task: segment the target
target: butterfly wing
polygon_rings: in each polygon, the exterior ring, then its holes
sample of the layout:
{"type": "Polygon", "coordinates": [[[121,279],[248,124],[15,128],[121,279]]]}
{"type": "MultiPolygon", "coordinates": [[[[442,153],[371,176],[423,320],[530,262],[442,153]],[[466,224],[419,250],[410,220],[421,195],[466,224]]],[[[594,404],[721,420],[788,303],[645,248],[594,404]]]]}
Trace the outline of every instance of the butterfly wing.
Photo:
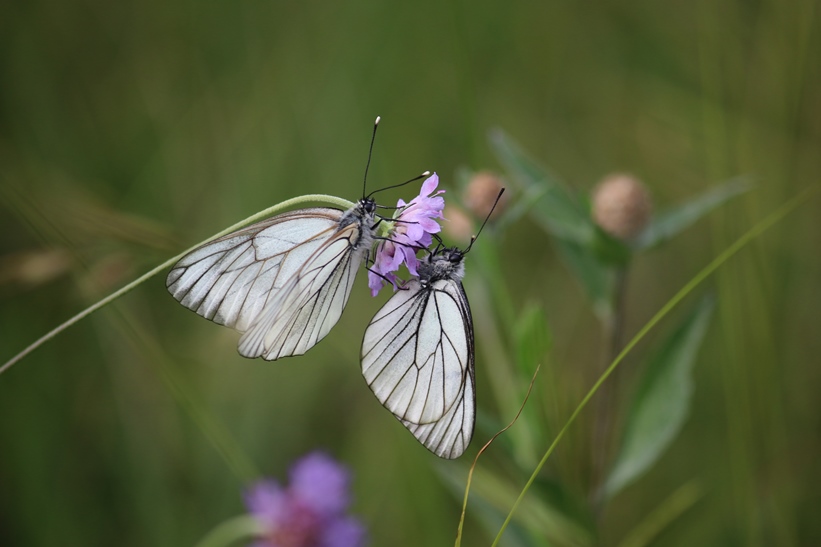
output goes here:
{"type": "Polygon", "coordinates": [[[333,208],[307,208],[279,215],[219,238],[196,249],[181,259],[169,272],[166,282],[169,292],[182,304],[205,318],[242,332],[246,331],[266,306],[287,283],[299,269],[336,231],[343,212],[333,208]]]}
{"type": "Polygon", "coordinates": [[[322,244],[308,259],[288,283],[268,305],[258,319],[240,339],[239,352],[246,357],[262,357],[267,360],[275,360],[282,357],[303,354],[320,340],[325,337],[338,320],[348,300],[355,277],[372,239],[370,223],[366,220],[346,225],[322,244]]]}
{"type": "Polygon", "coordinates": [[[362,349],[362,371],[366,381],[382,404],[389,410],[429,449],[442,458],[456,458],[464,452],[472,436],[475,414],[474,352],[473,326],[468,302],[460,282],[452,279],[442,279],[424,286],[417,280],[410,281],[406,290],[397,292],[374,317],[365,333],[362,349]]]}
{"type": "Polygon", "coordinates": [[[465,383],[456,403],[451,408],[446,415],[433,423],[417,424],[404,420],[400,420],[411,433],[424,445],[439,457],[447,459],[455,459],[463,454],[470,442],[473,432],[475,420],[475,382],[472,368],[468,379],[465,383]]]}

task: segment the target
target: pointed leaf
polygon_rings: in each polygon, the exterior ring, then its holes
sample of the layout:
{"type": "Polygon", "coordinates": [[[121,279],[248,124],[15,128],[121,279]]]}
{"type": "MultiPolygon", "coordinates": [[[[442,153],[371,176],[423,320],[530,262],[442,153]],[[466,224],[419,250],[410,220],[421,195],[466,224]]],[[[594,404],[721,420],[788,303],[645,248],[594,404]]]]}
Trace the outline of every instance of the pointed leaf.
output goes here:
{"type": "Polygon", "coordinates": [[[664,242],[678,234],[717,207],[730,199],[747,191],[752,188],[752,183],[746,178],[742,177],[730,180],[695,197],[672,209],[657,215],[635,241],[634,248],[638,250],[648,249],[664,242]]]}
{"type": "Polygon", "coordinates": [[[649,513],[644,516],[643,520],[630,531],[618,545],[618,547],[644,547],[653,543],[654,539],[692,507],[704,496],[705,489],[697,480],[691,480],[676,490],[666,499],[657,504],[649,513]]]}
{"type": "Polygon", "coordinates": [[[563,260],[578,279],[591,301],[595,312],[600,317],[606,317],[611,311],[614,273],[614,269],[603,264],[599,260],[580,245],[573,242],[557,239],[557,247],[563,260]]]}
{"type": "MultiPolygon", "coordinates": [[[[471,512],[476,512],[472,519],[473,523],[478,521],[489,537],[494,537],[505,520],[506,513],[477,496],[470,499],[469,507],[471,512]]],[[[513,547],[536,547],[543,544],[532,541],[527,531],[517,522],[511,522],[506,530],[505,539],[506,545],[513,547]]],[[[454,493],[457,497],[463,494],[455,484],[452,489],[454,493]]]]}
{"type": "Polygon", "coordinates": [[[499,160],[520,185],[522,191],[532,196],[539,196],[532,208],[533,217],[549,232],[555,236],[588,246],[596,236],[595,226],[587,210],[571,197],[570,193],[558,179],[524,153],[520,147],[502,131],[498,129],[490,133],[490,143],[499,160]]]}
{"type": "Polygon", "coordinates": [[[678,434],[688,416],[693,385],[691,370],[707,328],[714,303],[712,298],[705,298],[696,309],[668,339],[649,363],[628,415],[620,452],[604,487],[604,498],[610,498],[647,471],[657,460],[678,434]]]}
{"type": "MultiPolygon", "coordinates": [[[[515,338],[516,364],[519,372],[517,380],[518,394],[522,403],[525,399],[530,382],[539,365],[544,365],[552,343],[552,336],[543,307],[530,303],[520,313],[513,330],[515,338]]],[[[515,460],[520,467],[534,467],[538,462],[541,444],[545,441],[547,433],[542,414],[543,410],[535,399],[530,399],[524,406],[515,426],[507,432],[515,450],[515,460]]],[[[543,373],[546,367],[542,367],[543,373]]]]}
{"type": "MultiPolygon", "coordinates": [[[[513,521],[522,528],[559,545],[580,546],[593,545],[593,532],[587,519],[577,517],[575,503],[571,510],[561,504],[556,505],[556,500],[570,500],[570,495],[553,492],[551,496],[535,494],[526,497],[513,517],[513,521]]],[[[474,472],[468,505],[468,512],[472,511],[478,501],[484,507],[491,506],[506,516],[519,494],[521,484],[478,465],[474,472]]],[[[439,463],[436,467],[441,477],[460,501],[464,493],[468,466],[452,462],[447,464],[439,463]]],[[[556,483],[554,490],[561,487],[556,483]]],[[[506,532],[504,545],[507,540],[506,532]]]]}
{"type": "Polygon", "coordinates": [[[542,306],[530,304],[521,311],[514,330],[516,338],[517,362],[523,378],[529,379],[533,374],[537,365],[541,362],[552,346],[552,335],[542,306]]]}
{"type": "Polygon", "coordinates": [[[493,222],[497,230],[502,231],[508,226],[515,223],[537,206],[538,203],[545,193],[545,189],[535,186],[531,186],[530,188],[522,190],[509,205],[505,211],[493,222]]]}

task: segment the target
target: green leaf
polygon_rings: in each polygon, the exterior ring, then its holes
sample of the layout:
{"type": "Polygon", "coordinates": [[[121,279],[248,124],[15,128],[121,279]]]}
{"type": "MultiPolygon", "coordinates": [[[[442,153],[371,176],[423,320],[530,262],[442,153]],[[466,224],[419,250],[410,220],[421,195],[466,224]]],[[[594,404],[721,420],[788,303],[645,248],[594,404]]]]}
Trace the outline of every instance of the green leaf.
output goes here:
{"type": "Polygon", "coordinates": [[[490,143],[498,158],[519,185],[522,192],[532,197],[537,196],[531,210],[535,220],[550,233],[558,237],[584,245],[591,245],[596,235],[595,225],[586,209],[573,199],[568,191],[558,179],[524,153],[521,148],[502,131],[497,129],[490,133],[490,143]]]}
{"type": "MultiPolygon", "coordinates": [[[[594,543],[594,536],[589,519],[577,516],[578,504],[570,501],[572,497],[557,483],[552,483],[551,488],[543,487],[524,500],[514,518],[514,523],[538,537],[545,538],[548,544],[583,547],[594,543]]],[[[508,478],[499,475],[483,467],[477,466],[474,472],[468,506],[468,514],[480,507],[486,513],[490,507],[502,515],[506,515],[518,496],[521,484],[508,478]]],[[[461,501],[469,466],[453,463],[441,463],[436,466],[441,477],[461,501]]]]}
{"type": "Polygon", "coordinates": [[[753,186],[748,178],[741,177],[730,180],[695,197],[676,207],[655,216],[648,226],[637,238],[634,243],[634,248],[639,251],[659,245],[675,236],[717,207],[734,197],[750,190],[753,186]]]}
{"type": "Polygon", "coordinates": [[[692,507],[704,496],[705,489],[697,480],[692,480],[679,488],[666,499],[656,504],[654,508],[646,514],[641,522],[632,529],[618,545],[618,547],[644,547],[651,544],[654,539],[692,507]]]}
{"type": "Polygon", "coordinates": [[[614,272],[614,268],[601,263],[596,257],[579,244],[573,242],[557,239],[557,246],[561,257],[579,281],[590,299],[598,317],[605,317],[611,313],[614,272]]]}
{"type": "Polygon", "coordinates": [[[514,329],[516,339],[517,363],[523,378],[529,380],[535,371],[536,367],[545,357],[552,345],[552,337],[543,308],[541,306],[530,304],[520,313],[514,329]]]}
{"type": "MultiPolygon", "coordinates": [[[[543,308],[535,304],[529,304],[520,313],[513,330],[515,340],[516,364],[519,372],[517,380],[520,401],[524,402],[529,386],[538,365],[544,365],[549,351],[552,345],[552,337],[543,308]]],[[[508,432],[508,437],[513,445],[515,461],[521,466],[532,467],[538,462],[539,447],[543,442],[547,434],[541,408],[536,397],[532,397],[524,406],[516,424],[508,432]]],[[[542,366],[542,373],[546,372],[546,367],[542,366]]]]}
{"type": "Polygon", "coordinates": [[[508,226],[513,224],[521,219],[526,214],[530,213],[532,209],[536,208],[539,201],[545,193],[544,189],[536,186],[533,186],[520,192],[508,206],[506,210],[493,222],[497,230],[502,231],[508,226]]]}
{"type": "Polygon", "coordinates": [[[593,253],[598,260],[605,265],[610,265],[623,266],[628,263],[632,255],[631,249],[624,242],[609,235],[598,227],[596,227],[596,236],[593,242],[592,247],[593,253]]]}
{"type": "Polygon", "coordinates": [[[567,518],[591,534],[591,538],[595,537],[597,524],[586,497],[580,496],[577,492],[573,491],[554,478],[539,476],[532,485],[532,494],[551,506],[556,508],[567,518]]]}
{"type": "Polygon", "coordinates": [[[555,237],[561,257],[578,279],[590,299],[597,314],[601,317],[610,314],[614,271],[628,262],[631,256],[631,249],[621,242],[607,235],[592,221],[586,204],[577,202],[557,178],[526,155],[516,143],[500,130],[495,130],[490,135],[490,142],[500,161],[519,184],[521,210],[516,209],[516,216],[529,210],[531,217],[549,233],[555,237]]]}
{"type": "Polygon", "coordinates": [[[648,470],[657,460],[681,430],[689,411],[691,395],[694,389],[691,370],[707,328],[714,303],[710,297],[703,299],[696,309],[666,341],[655,356],[649,362],[628,414],[620,452],[604,486],[604,498],[609,499],[648,470]]]}
{"type": "MultiPolygon", "coordinates": [[[[506,513],[488,503],[480,497],[474,496],[470,501],[470,510],[476,513],[473,517],[473,522],[479,522],[482,527],[490,537],[494,536],[504,521],[506,513]]],[[[535,547],[543,544],[532,541],[527,532],[518,523],[514,523],[509,529],[509,533],[505,537],[507,544],[513,547],[535,547]]],[[[460,495],[462,493],[456,485],[452,489],[456,495],[460,495]]]]}

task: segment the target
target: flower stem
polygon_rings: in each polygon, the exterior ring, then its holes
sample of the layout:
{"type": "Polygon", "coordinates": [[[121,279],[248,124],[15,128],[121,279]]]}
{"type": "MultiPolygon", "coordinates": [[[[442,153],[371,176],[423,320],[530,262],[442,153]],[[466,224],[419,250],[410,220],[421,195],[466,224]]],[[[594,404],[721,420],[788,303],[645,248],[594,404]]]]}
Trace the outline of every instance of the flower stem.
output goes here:
{"type": "Polygon", "coordinates": [[[348,209],[354,204],[346,200],[333,196],[318,194],[311,194],[290,199],[268,208],[237,223],[202,242],[195,245],[176,256],[171,258],[120,289],[90,306],[60,325],[37,340],[5,363],[0,368],[0,375],[6,371],[29,354],[60,333],[87,316],[129,292],[141,284],[174,264],[190,252],[210,241],[226,235],[254,222],[270,216],[287,208],[306,202],[324,202],[348,209]]]}
{"type": "MultiPolygon", "coordinates": [[[[592,444],[592,478],[589,498],[596,518],[600,520],[603,508],[601,503],[600,488],[604,481],[613,446],[615,417],[617,406],[617,372],[611,381],[603,385],[597,401],[592,444]]],[[[615,273],[613,284],[613,298],[611,312],[603,321],[602,328],[603,337],[601,354],[602,358],[601,371],[605,371],[618,355],[622,345],[625,313],[625,297],[627,282],[627,268],[619,268],[615,273]]]]}

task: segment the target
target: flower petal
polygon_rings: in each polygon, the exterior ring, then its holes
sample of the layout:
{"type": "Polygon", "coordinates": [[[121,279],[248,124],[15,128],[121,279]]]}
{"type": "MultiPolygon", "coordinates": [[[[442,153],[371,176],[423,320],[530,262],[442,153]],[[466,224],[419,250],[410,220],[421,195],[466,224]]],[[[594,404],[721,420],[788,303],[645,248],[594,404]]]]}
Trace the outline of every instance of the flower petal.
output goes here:
{"type": "Polygon", "coordinates": [[[363,547],[366,543],[367,536],[365,528],[357,519],[350,517],[344,517],[332,521],[328,523],[318,543],[318,547],[363,547]]]}
{"type": "Polygon", "coordinates": [[[244,497],[245,503],[248,508],[250,513],[263,524],[266,528],[273,529],[277,527],[279,523],[287,518],[288,508],[287,496],[285,492],[276,481],[267,479],[258,482],[253,485],[245,492],[244,497]]]}
{"type": "MultiPolygon", "coordinates": [[[[398,279],[394,274],[404,262],[411,275],[417,275],[418,260],[416,256],[417,251],[428,247],[432,242],[432,235],[441,231],[441,227],[435,219],[442,219],[444,206],[443,190],[436,190],[439,182],[438,174],[434,173],[423,182],[419,195],[415,197],[407,205],[402,199],[398,200],[398,208],[387,234],[390,239],[379,244],[374,257],[373,270],[388,279],[396,288],[398,279]]],[[[372,295],[376,295],[385,283],[385,279],[380,279],[378,275],[369,272],[369,285],[372,295]]]]}
{"type": "Polygon", "coordinates": [[[420,193],[420,196],[429,196],[436,188],[438,186],[439,180],[438,174],[434,172],[434,173],[423,182],[420,193]]]}
{"type": "Polygon", "coordinates": [[[341,513],[347,508],[350,498],[348,490],[349,474],[346,468],[339,464],[329,456],[321,452],[314,452],[299,460],[293,467],[290,474],[291,480],[289,490],[300,501],[320,515],[329,516],[341,513]]]}
{"type": "Polygon", "coordinates": [[[368,275],[368,285],[371,291],[372,296],[376,297],[383,286],[383,278],[374,272],[369,270],[368,275]]]}
{"type": "Polygon", "coordinates": [[[420,219],[418,226],[422,228],[423,231],[430,234],[437,233],[441,231],[441,227],[436,221],[431,218],[420,219]]]}

